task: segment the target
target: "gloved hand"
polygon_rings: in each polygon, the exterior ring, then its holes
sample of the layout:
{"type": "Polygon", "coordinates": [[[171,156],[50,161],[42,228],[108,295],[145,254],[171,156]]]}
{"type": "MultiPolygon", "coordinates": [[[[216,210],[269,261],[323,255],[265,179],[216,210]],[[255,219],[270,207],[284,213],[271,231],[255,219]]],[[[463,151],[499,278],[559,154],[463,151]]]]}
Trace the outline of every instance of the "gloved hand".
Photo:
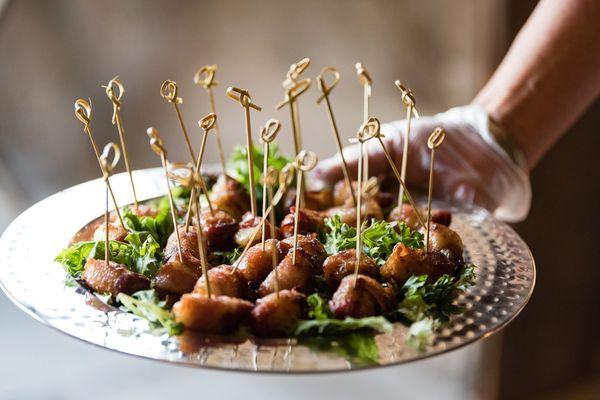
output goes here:
{"type": "MultiPolygon", "coordinates": [[[[525,164],[516,156],[510,157],[507,149],[516,149],[509,146],[500,145],[501,137],[493,133],[499,131],[491,124],[486,112],[479,106],[470,105],[451,109],[447,112],[428,117],[412,119],[408,154],[406,183],[412,194],[416,190],[426,193],[429,175],[430,151],[427,146],[427,138],[438,125],[446,130],[446,138],[435,153],[434,180],[433,197],[456,204],[476,204],[484,207],[493,212],[497,218],[510,222],[521,221],[526,217],[530,207],[531,197],[531,187],[525,164]]],[[[381,131],[385,135],[384,142],[400,170],[406,121],[396,121],[382,126],[381,131]]],[[[371,176],[383,173],[393,175],[379,143],[375,138],[366,143],[369,149],[369,172],[371,176]]],[[[319,163],[315,172],[316,177],[333,184],[343,178],[340,156],[336,155],[319,163]]],[[[344,152],[351,176],[356,177],[358,145],[345,147],[344,152]]]]}

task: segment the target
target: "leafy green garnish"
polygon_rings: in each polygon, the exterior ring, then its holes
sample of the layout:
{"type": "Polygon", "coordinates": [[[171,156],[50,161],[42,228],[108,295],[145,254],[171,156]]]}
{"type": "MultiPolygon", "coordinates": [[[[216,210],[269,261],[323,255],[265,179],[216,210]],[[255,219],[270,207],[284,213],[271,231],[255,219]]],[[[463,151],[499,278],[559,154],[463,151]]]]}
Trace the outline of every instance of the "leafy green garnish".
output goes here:
{"type": "Polygon", "coordinates": [[[233,265],[241,255],[243,249],[237,247],[230,251],[212,251],[211,256],[213,265],[221,265],[219,264],[233,265]]]}
{"type": "Polygon", "coordinates": [[[300,339],[300,343],[316,351],[331,351],[348,360],[355,365],[375,365],[379,363],[379,350],[373,332],[367,331],[355,331],[333,336],[320,336],[304,337],[300,339]]]}
{"type": "Polygon", "coordinates": [[[150,289],[137,292],[130,296],[123,293],[119,293],[116,298],[122,305],[121,310],[132,313],[149,321],[152,326],[158,328],[165,329],[169,336],[177,335],[181,333],[183,329],[182,325],[176,322],[172,313],[166,309],[166,301],[161,301],[157,295],[154,289],[150,289]]]}
{"type": "Polygon", "coordinates": [[[300,321],[294,331],[294,336],[298,337],[303,344],[322,350],[329,350],[347,358],[356,363],[363,364],[373,364],[378,362],[379,356],[378,349],[374,337],[376,332],[390,332],[393,325],[385,318],[381,316],[376,317],[335,319],[330,317],[331,313],[324,299],[319,295],[315,293],[308,297],[309,310],[309,317],[314,319],[300,321]]]}
{"type": "Polygon", "coordinates": [[[165,245],[168,238],[173,231],[173,224],[170,212],[169,203],[161,201],[158,211],[155,217],[145,216],[139,216],[135,214],[131,208],[127,207],[122,210],[123,221],[124,221],[126,227],[130,232],[139,234],[143,242],[149,234],[151,235],[156,242],[163,246],[165,245]]]}
{"type": "MultiPolygon", "coordinates": [[[[370,224],[364,221],[361,231],[361,235],[364,253],[374,259],[378,265],[383,265],[391,254],[395,245],[400,242],[411,248],[423,248],[423,234],[417,231],[413,231],[403,223],[380,221],[373,221],[370,224]]],[[[342,222],[340,216],[335,215],[325,220],[325,224],[327,232],[324,237],[325,247],[328,254],[335,254],[343,250],[355,248],[357,237],[356,229],[342,222]]]]}
{"type": "Polygon", "coordinates": [[[330,318],[331,313],[325,301],[325,299],[318,294],[315,293],[308,296],[307,300],[309,307],[309,312],[308,314],[309,318],[316,320],[324,320],[330,318]]]}
{"type": "MultiPolygon", "coordinates": [[[[131,243],[127,243],[115,241],[110,241],[110,249],[109,260],[121,264],[134,272],[140,273],[148,277],[153,277],[160,265],[160,246],[150,234],[142,243],[140,234],[133,233],[128,235],[126,239],[131,241],[131,243]]],[[[92,258],[95,259],[104,260],[105,256],[105,241],[88,241],[78,243],[61,251],[55,260],[64,266],[69,275],[75,278],[79,278],[88,259],[92,258]]]]}
{"type": "MultiPolygon", "coordinates": [[[[236,146],[231,155],[228,164],[228,171],[229,175],[238,181],[248,190],[250,190],[250,185],[249,172],[247,160],[247,151],[245,146],[236,146]]],[[[262,199],[262,187],[263,149],[259,146],[252,146],[252,154],[254,173],[254,178],[257,197],[257,203],[261,205],[262,199]]],[[[268,165],[280,171],[291,159],[281,154],[277,144],[271,144],[269,148],[268,165]]],[[[278,189],[276,184],[274,190],[278,189]]]]}
{"type": "Polygon", "coordinates": [[[407,280],[400,291],[402,299],[397,310],[387,317],[400,320],[410,325],[408,342],[420,350],[433,339],[433,329],[449,321],[450,315],[462,313],[463,309],[453,304],[453,300],[459,292],[463,291],[474,282],[474,265],[468,264],[460,270],[457,278],[449,275],[443,275],[432,283],[427,284],[427,275],[413,276],[407,280]]]}

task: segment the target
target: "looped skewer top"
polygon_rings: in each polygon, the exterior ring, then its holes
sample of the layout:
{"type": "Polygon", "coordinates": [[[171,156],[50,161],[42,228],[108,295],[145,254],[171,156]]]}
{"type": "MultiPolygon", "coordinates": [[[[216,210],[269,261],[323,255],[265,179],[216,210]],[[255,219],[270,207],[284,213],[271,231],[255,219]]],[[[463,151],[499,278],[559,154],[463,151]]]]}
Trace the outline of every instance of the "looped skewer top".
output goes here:
{"type": "Polygon", "coordinates": [[[215,126],[217,119],[216,114],[212,113],[210,113],[198,121],[198,124],[203,131],[208,132],[215,127],[215,126]]]}
{"type": "Polygon", "coordinates": [[[357,133],[356,138],[354,142],[358,141],[363,143],[373,138],[378,138],[382,137],[380,129],[380,123],[378,119],[374,117],[370,117],[366,122],[361,125],[357,133]]]}
{"type": "Polygon", "coordinates": [[[182,104],[182,99],[178,95],[178,87],[176,82],[171,80],[165,80],[161,86],[160,91],[161,96],[171,103],[182,104]]]}
{"type": "Polygon", "coordinates": [[[90,125],[92,111],[91,100],[89,102],[83,99],[77,99],[74,104],[74,108],[76,116],[85,126],[86,129],[90,125]]]}
{"type": "Polygon", "coordinates": [[[105,181],[109,178],[120,159],[121,154],[119,146],[113,142],[109,142],[109,143],[105,145],[99,159],[103,174],[103,177],[105,181]],[[111,158],[111,149],[112,151],[112,161],[111,158]]]}
{"type": "Polygon", "coordinates": [[[194,83],[208,89],[218,84],[218,81],[215,80],[215,75],[217,68],[217,64],[211,65],[206,65],[200,68],[195,74],[193,78],[194,83]]]}
{"type": "Polygon", "coordinates": [[[316,103],[319,104],[334,88],[338,83],[340,79],[340,73],[333,67],[324,67],[321,71],[317,78],[317,84],[318,88],[323,94],[317,99],[316,103]],[[325,80],[325,76],[326,72],[333,75],[333,81],[328,85],[325,80]]]}
{"type": "Polygon", "coordinates": [[[281,124],[279,120],[271,118],[264,125],[261,130],[260,136],[263,143],[271,143],[276,137],[281,128],[281,124]]]}
{"type": "Polygon", "coordinates": [[[291,64],[289,69],[286,75],[286,79],[282,83],[283,88],[289,88],[294,86],[297,82],[300,75],[305,72],[310,65],[310,58],[304,58],[297,62],[298,63],[291,64]]]}
{"type": "Polygon", "coordinates": [[[445,138],[445,131],[444,129],[440,127],[436,127],[433,132],[432,132],[428,138],[427,143],[428,148],[431,150],[437,149],[442,143],[445,138]]]}
{"type": "Polygon", "coordinates": [[[247,90],[240,89],[235,87],[229,87],[226,92],[227,96],[232,99],[238,101],[242,107],[247,108],[252,108],[258,111],[262,111],[261,107],[253,103],[249,93],[247,90]]]}
{"type": "Polygon", "coordinates": [[[368,86],[370,90],[370,88],[373,82],[371,77],[370,76],[370,75],[366,69],[362,64],[362,63],[359,62],[355,64],[356,71],[359,81],[363,86],[368,86]]]}
{"type": "Polygon", "coordinates": [[[306,172],[310,171],[317,165],[318,159],[315,153],[311,151],[302,150],[295,158],[294,163],[295,168],[301,171],[306,172]]]}
{"type": "Polygon", "coordinates": [[[123,85],[118,78],[118,76],[116,76],[110,80],[106,86],[102,86],[105,90],[107,96],[113,105],[113,112],[112,121],[113,125],[117,123],[117,114],[120,110],[121,104],[121,100],[125,92],[124,86],[123,85]]]}
{"type": "Polygon", "coordinates": [[[411,90],[407,88],[398,80],[394,82],[396,87],[400,90],[401,94],[401,101],[407,108],[410,107],[413,115],[417,118],[419,118],[419,115],[416,109],[416,101],[413,94],[411,90]]]}
{"type": "Polygon", "coordinates": [[[147,130],[147,134],[150,139],[150,144],[151,148],[157,155],[166,157],[167,153],[162,140],[158,131],[153,127],[149,127],[147,130]]]}
{"type": "Polygon", "coordinates": [[[308,90],[311,84],[311,78],[306,78],[299,81],[294,84],[294,86],[287,88],[285,96],[283,101],[276,105],[276,110],[278,110],[285,106],[285,105],[293,103],[297,98],[308,90]]]}

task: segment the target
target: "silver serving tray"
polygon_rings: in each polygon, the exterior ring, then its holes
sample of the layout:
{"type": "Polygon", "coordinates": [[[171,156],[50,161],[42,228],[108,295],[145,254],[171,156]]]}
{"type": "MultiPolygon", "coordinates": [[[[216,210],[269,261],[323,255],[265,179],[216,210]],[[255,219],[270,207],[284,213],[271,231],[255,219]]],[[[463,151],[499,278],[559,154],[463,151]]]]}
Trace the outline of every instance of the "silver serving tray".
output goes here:
{"type": "MultiPolygon", "coordinates": [[[[342,371],[372,367],[356,365],[333,353],[312,350],[296,343],[293,339],[274,342],[254,342],[231,343],[199,341],[195,338],[173,338],[153,332],[146,321],[136,316],[107,307],[83,288],[65,285],[66,274],[61,266],[52,260],[58,253],[83,226],[104,213],[104,182],[98,179],[75,186],[44,199],[24,212],[12,222],[0,238],[0,281],[2,289],[15,304],[38,321],[83,341],[119,352],[181,365],[229,370],[289,373],[342,371]]],[[[379,366],[392,365],[414,361],[456,349],[493,334],[508,324],[524,308],[532,293],[535,282],[535,264],[527,245],[509,226],[496,220],[486,211],[478,207],[450,208],[453,214],[452,228],[460,234],[465,245],[467,260],[478,265],[476,284],[456,300],[456,304],[465,308],[465,314],[453,317],[448,325],[437,332],[433,343],[420,352],[405,344],[407,328],[396,322],[393,332],[376,336],[380,355],[379,366]]],[[[161,169],[134,171],[139,200],[159,197],[167,191],[161,169]]],[[[122,205],[134,202],[126,174],[117,174],[111,180],[118,200],[122,205]]]]}

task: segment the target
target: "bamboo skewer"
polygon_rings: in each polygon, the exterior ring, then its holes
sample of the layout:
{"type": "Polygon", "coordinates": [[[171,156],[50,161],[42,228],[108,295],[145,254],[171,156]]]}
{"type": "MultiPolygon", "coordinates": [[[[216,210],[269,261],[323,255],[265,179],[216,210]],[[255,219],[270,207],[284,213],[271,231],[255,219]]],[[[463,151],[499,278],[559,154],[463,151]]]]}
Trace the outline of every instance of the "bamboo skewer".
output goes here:
{"type": "Polygon", "coordinates": [[[357,192],[356,215],[356,230],[357,234],[356,238],[356,257],[354,273],[354,285],[356,285],[362,253],[362,197],[363,170],[365,161],[364,148],[364,144],[369,140],[378,135],[379,131],[379,126],[369,119],[368,121],[362,124],[357,133],[356,138],[360,147],[358,162],[357,181],[357,192]]]}
{"type": "Polygon", "coordinates": [[[160,156],[162,165],[165,175],[167,187],[167,192],[174,229],[176,235],[178,250],[178,257],[180,262],[183,262],[183,255],[181,240],[177,224],[177,220],[175,206],[171,190],[170,182],[169,178],[167,153],[159,133],[154,127],[149,127],[147,130],[147,134],[150,139],[150,146],[155,153],[160,156]]]}
{"type": "MultiPolygon", "coordinates": [[[[217,85],[218,83],[215,79],[215,75],[217,68],[217,64],[212,65],[205,65],[198,70],[194,76],[194,83],[202,86],[207,91],[211,113],[217,115],[212,87],[217,85]]],[[[215,121],[215,129],[220,161],[222,169],[222,173],[226,175],[226,160],[223,148],[219,123],[215,121]]]]}
{"type": "MultiPolygon", "coordinates": [[[[263,187],[267,187],[269,205],[273,203],[273,187],[277,181],[278,171],[273,167],[268,167],[267,172],[263,176],[263,187]]],[[[275,275],[275,288],[278,298],[279,296],[279,278],[277,268],[277,257],[275,249],[271,250],[272,269],[275,275]]],[[[275,237],[275,211],[272,207],[269,213],[268,212],[270,225],[269,227],[271,239],[275,237]]],[[[263,240],[262,251],[265,251],[264,237],[265,235],[265,223],[262,224],[263,240]]],[[[266,219],[266,209],[263,208],[263,219],[266,219]]],[[[264,207],[264,201],[262,206],[264,207]]]]}
{"type": "Polygon", "coordinates": [[[372,125],[373,137],[377,138],[380,144],[388,162],[395,176],[399,183],[404,189],[407,198],[410,204],[413,208],[416,216],[420,225],[426,230],[426,225],[416,204],[408,189],[397,168],[394,161],[389,152],[385,144],[382,139],[384,137],[380,131],[380,123],[377,118],[371,117],[367,124],[372,125]]]}
{"type": "Polygon", "coordinates": [[[178,96],[178,87],[176,82],[171,80],[165,80],[161,86],[160,91],[161,96],[174,105],[179,123],[181,127],[184,137],[192,162],[194,162],[195,158],[195,154],[186,128],[178,105],[182,103],[182,98],[178,96]]]}
{"type": "Polygon", "coordinates": [[[296,257],[299,215],[300,205],[300,198],[302,197],[303,187],[303,173],[312,170],[316,165],[318,161],[316,154],[313,152],[302,150],[296,157],[294,163],[297,174],[296,181],[296,188],[295,211],[294,220],[293,241],[292,264],[296,265],[296,257]]]}
{"type": "MultiPolygon", "coordinates": [[[[400,81],[396,79],[395,85],[401,92],[402,97],[401,98],[402,102],[406,107],[406,128],[404,134],[402,159],[400,175],[404,183],[406,179],[406,172],[408,156],[408,148],[410,136],[411,122],[413,114],[416,118],[420,118],[416,108],[416,103],[413,94],[410,89],[405,88],[400,81]]],[[[404,188],[401,184],[399,188],[398,201],[399,210],[401,213],[404,199],[404,188]]]]}
{"type": "MultiPolygon", "coordinates": [[[[186,233],[188,231],[191,219],[193,201],[196,196],[197,186],[199,187],[201,192],[205,195],[211,215],[214,215],[214,209],[210,200],[208,190],[201,174],[201,168],[205,151],[206,143],[209,132],[216,126],[217,118],[214,113],[210,113],[197,122],[203,132],[203,134],[200,151],[197,158],[194,170],[198,173],[200,178],[198,184],[199,185],[190,185],[191,189],[190,198],[184,224],[186,233]]],[[[196,218],[200,218],[199,213],[196,218]]]]}
{"type": "Polygon", "coordinates": [[[342,168],[345,181],[352,198],[353,203],[356,207],[356,198],[350,177],[346,160],[344,155],[339,133],[330,102],[329,95],[332,90],[337,84],[339,82],[340,76],[339,72],[334,67],[324,67],[317,78],[318,88],[321,90],[322,94],[317,100],[317,105],[324,99],[327,109],[331,128],[336,144],[338,153],[342,161],[342,168]],[[328,72],[333,73],[334,79],[333,81],[328,87],[323,76],[328,72]]]}
{"type": "Polygon", "coordinates": [[[434,160],[435,155],[435,151],[442,143],[445,137],[445,132],[443,128],[437,127],[430,135],[427,142],[427,146],[431,151],[430,165],[429,172],[429,176],[427,208],[427,217],[426,240],[426,251],[428,254],[430,247],[430,236],[431,214],[431,207],[433,184],[434,160]]]}
{"type": "MultiPolygon", "coordinates": [[[[267,177],[268,171],[268,160],[270,143],[274,140],[281,127],[281,125],[279,121],[275,119],[269,119],[261,130],[261,139],[263,143],[263,176],[262,189],[263,187],[262,196],[262,218],[266,219],[267,195],[267,187],[269,184],[267,177]]],[[[266,233],[265,224],[263,224],[262,229],[261,241],[263,252],[265,249],[265,245],[266,233]]],[[[274,238],[273,232],[271,232],[270,238],[274,238]]]]}
{"type": "MultiPolygon", "coordinates": [[[[272,199],[270,204],[266,211],[266,214],[273,212],[274,208],[281,200],[283,196],[293,181],[295,173],[295,167],[293,162],[285,166],[279,173],[279,187],[272,199]]],[[[239,257],[234,264],[233,272],[239,267],[240,262],[246,254],[248,250],[251,246],[259,231],[260,231],[265,220],[261,218],[260,222],[255,228],[247,244],[239,257]]]]}
{"type": "MultiPolygon", "coordinates": [[[[369,73],[363,65],[360,62],[355,64],[356,71],[359,81],[363,86],[363,123],[367,123],[370,116],[370,101],[372,86],[372,80],[369,73]]],[[[367,146],[363,146],[364,148],[364,163],[363,167],[364,171],[364,181],[368,180],[369,176],[369,152],[367,146]]]]}
{"type": "Polygon", "coordinates": [[[105,195],[105,261],[107,266],[110,264],[110,234],[109,211],[109,179],[120,158],[120,151],[118,146],[114,143],[110,142],[104,148],[102,153],[99,158],[102,171],[103,178],[106,184],[105,195]],[[113,154],[112,161],[110,161],[110,151],[113,150],[113,154]]]}
{"type": "Polygon", "coordinates": [[[247,156],[250,184],[251,212],[253,216],[257,216],[256,192],[254,174],[254,167],[252,151],[253,150],[252,139],[250,115],[250,107],[260,112],[262,108],[253,103],[248,91],[233,87],[229,87],[226,92],[228,97],[239,102],[244,109],[245,113],[245,122],[246,138],[247,156]]]}
{"type": "MultiPolygon", "coordinates": [[[[100,154],[92,133],[91,126],[91,114],[92,108],[90,102],[83,99],[77,99],[74,105],[75,113],[76,117],[84,124],[84,131],[88,136],[92,145],[93,150],[100,167],[102,170],[102,166],[100,158],[100,154]]],[[[115,209],[115,212],[123,229],[127,229],[122,218],[110,181],[108,179],[107,184],[115,209]]]]}
{"type": "MultiPolygon", "coordinates": [[[[304,58],[299,61],[291,65],[286,75],[286,79],[282,82],[282,86],[287,89],[294,88],[298,83],[299,76],[303,74],[310,65],[310,58],[304,58]]],[[[298,154],[302,146],[302,141],[300,125],[299,108],[298,103],[295,101],[290,104],[291,121],[294,137],[295,154],[298,154]]],[[[307,79],[309,83],[310,86],[310,79],[307,79]]]]}
{"type": "Polygon", "coordinates": [[[118,78],[118,75],[109,81],[106,86],[104,86],[106,94],[113,106],[112,124],[116,125],[118,132],[126,170],[129,176],[130,181],[134,198],[134,202],[136,209],[139,205],[137,195],[133,178],[126,144],[125,135],[120,113],[122,98],[125,92],[124,87],[118,78]]]}

